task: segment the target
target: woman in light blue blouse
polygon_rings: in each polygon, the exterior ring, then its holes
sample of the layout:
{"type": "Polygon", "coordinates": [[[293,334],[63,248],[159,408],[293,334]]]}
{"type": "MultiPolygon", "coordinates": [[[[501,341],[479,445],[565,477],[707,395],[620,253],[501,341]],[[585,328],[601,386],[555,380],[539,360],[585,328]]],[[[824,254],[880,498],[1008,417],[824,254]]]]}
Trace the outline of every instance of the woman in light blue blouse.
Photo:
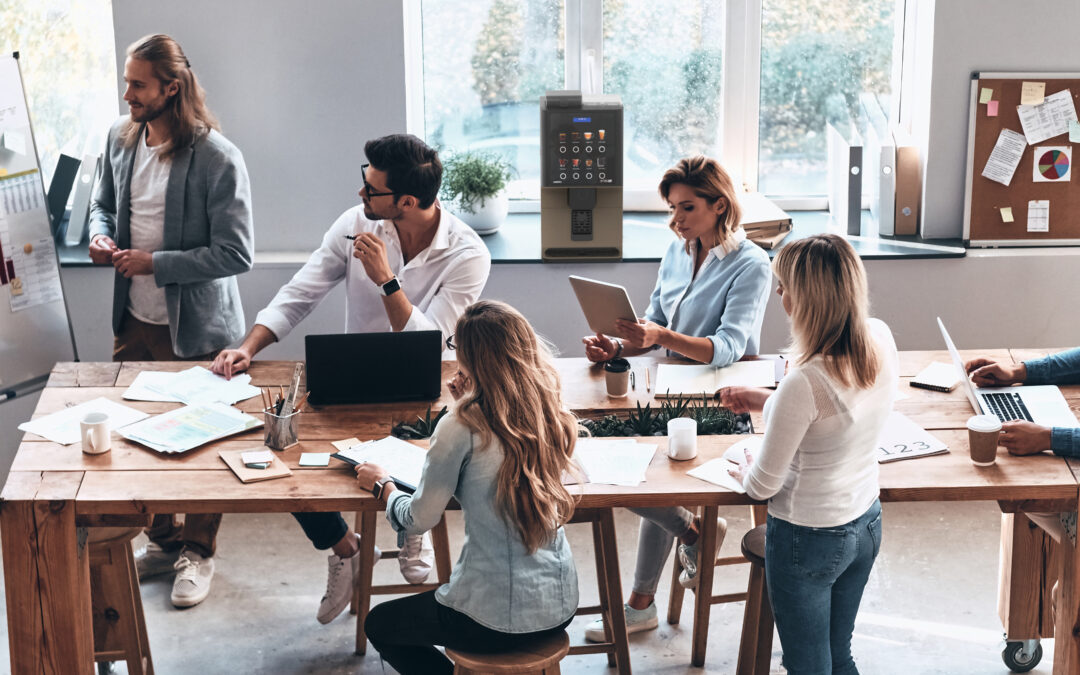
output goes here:
{"type": "MultiPolygon", "coordinates": [[[[599,334],[584,338],[587,358],[599,363],[616,357],[638,355],[663,347],[670,354],[721,367],[758,352],[760,331],[772,281],[768,255],[747,238],[740,225],[740,211],[732,179],[716,161],[702,156],[683,159],[663,176],[658,191],[671,207],[670,229],[678,235],[665,252],[646,316],[637,322],[619,321],[619,337],[612,338],[599,334]]],[[[696,585],[699,553],[696,546],[700,525],[690,511],[680,507],[631,509],[642,518],[633,590],[626,606],[627,629],[631,633],[655,628],[658,624],[654,596],[674,538],[680,539],[678,554],[685,570],[678,581],[688,589],[696,585]]],[[[594,621],[586,630],[587,640],[604,642],[603,623],[594,621]]],[[[726,534],[726,521],[718,519],[717,548],[726,534]]]]}

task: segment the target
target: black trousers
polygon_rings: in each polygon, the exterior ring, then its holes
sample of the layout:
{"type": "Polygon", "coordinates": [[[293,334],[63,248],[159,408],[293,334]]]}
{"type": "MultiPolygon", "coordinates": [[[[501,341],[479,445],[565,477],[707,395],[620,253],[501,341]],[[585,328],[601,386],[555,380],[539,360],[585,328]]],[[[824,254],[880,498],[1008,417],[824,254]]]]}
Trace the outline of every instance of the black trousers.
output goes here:
{"type": "Polygon", "coordinates": [[[403,675],[452,675],[454,664],[436,649],[436,645],[478,653],[494,653],[513,650],[552,633],[563,630],[572,620],[572,616],[561,625],[548,630],[521,634],[502,633],[483,626],[464,614],[444,606],[435,600],[435,590],[382,603],[374,607],[367,616],[364,627],[366,635],[383,660],[403,675]]]}
{"type": "Polygon", "coordinates": [[[340,512],[297,512],[292,514],[299,523],[309,539],[318,550],[326,550],[330,548],[344,537],[348,530],[348,526],[340,512]]]}

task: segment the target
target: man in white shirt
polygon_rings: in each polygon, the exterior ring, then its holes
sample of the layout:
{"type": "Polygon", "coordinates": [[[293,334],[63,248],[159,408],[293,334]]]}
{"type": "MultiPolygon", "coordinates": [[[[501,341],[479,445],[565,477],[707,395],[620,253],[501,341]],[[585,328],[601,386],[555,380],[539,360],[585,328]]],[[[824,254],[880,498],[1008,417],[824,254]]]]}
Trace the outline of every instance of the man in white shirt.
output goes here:
{"type": "MultiPolygon", "coordinates": [[[[241,152],[217,131],[217,122],[206,106],[205,94],[180,46],[168,35],[144,36],[128,48],[124,71],[125,93],[131,114],[118,120],[109,132],[102,174],[91,207],[89,254],[94,263],[115,267],[112,321],[114,336],[114,361],[207,360],[242,336],[245,323],[236,276],[251,268],[254,252],[250,186],[241,152]]],[[[215,540],[222,514],[189,514],[181,526],[172,514],[155,514],[149,531],[150,544],[136,556],[140,578],[175,571],[171,600],[179,608],[201,603],[208,594],[214,571],[215,540]]]]}
{"type": "MultiPolygon", "coordinates": [[[[211,368],[228,378],[248,368],[254,355],[283,337],[307,316],[331,289],[344,280],[346,287],[345,332],[381,332],[415,330],[438,330],[448,339],[462,311],[479,298],[490,272],[490,255],[477,234],[455,216],[442,210],[436,199],[443,169],[436,152],[413,135],[392,135],[369,141],[364,148],[369,163],[361,166],[363,204],[345,211],[328,230],[319,249],[257,316],[254,325],[239,348],[221,351],[211,368]]],[[[330,622],[349,604],[359,564],[357,536],[338,513],[295,513],[311,542],[320,550],[330,549],[328,583],[317,616],[321,624],[330,622]]],[[[398,557],[402,572],[409,583],[420,584],[429,576],[433,558],[429,536],[407,538],[398,557]]]]}

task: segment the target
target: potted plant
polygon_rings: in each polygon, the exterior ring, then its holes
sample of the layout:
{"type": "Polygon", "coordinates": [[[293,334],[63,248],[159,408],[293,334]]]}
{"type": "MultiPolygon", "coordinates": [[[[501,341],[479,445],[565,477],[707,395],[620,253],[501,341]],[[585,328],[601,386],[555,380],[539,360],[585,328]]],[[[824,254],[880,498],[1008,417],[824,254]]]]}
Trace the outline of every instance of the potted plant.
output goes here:
{"type": "Polygon", "coordinates": [[[444,172],[441,190],[441,198],[456,205],[455,213],[478,233],[482,235],[494,233],[507,218],[509,201],[505,189],[507,182],[513,173],[511,165],[500,156],[489,153],[468,151],[452,155],[444,164],[444,172]]]}

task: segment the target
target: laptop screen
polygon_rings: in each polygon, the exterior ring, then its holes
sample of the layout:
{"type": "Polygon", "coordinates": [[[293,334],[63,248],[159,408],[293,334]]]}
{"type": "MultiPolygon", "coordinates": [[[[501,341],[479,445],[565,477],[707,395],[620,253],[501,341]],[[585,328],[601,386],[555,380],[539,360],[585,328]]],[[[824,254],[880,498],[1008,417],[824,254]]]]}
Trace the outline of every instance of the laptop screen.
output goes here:
{"type": "Polygon", "coordinates": [[[986,411],[984,411],[978,398],[973,384],[965,371],[963,361],[940,317],[938,317],[937,322],[951,357],[960,377],[961,384],[974,411],[978,414],[982,414],[986,411]]]}
{"type": "Polygon", "coordinates": [[[374,403],[415,400],[435,400],[441,395],[442,333],[436,330],[380,333],[357,333],[305,336],[307,385],[313,405],[374,403]]]}

